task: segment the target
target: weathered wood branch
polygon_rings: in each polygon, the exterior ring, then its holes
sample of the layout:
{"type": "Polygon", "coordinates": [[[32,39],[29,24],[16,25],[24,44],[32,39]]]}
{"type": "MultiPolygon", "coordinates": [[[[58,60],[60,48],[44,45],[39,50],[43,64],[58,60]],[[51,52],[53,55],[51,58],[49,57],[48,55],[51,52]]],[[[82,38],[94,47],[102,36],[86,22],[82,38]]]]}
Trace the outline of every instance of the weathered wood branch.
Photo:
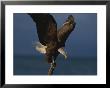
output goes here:
{"type": "Polygon", "coordinates": [[[52,64],[49,69],[48,71],[48,75],[52,75],[55,69],[56,65],[56,63],[52,63],[52,64]]]}

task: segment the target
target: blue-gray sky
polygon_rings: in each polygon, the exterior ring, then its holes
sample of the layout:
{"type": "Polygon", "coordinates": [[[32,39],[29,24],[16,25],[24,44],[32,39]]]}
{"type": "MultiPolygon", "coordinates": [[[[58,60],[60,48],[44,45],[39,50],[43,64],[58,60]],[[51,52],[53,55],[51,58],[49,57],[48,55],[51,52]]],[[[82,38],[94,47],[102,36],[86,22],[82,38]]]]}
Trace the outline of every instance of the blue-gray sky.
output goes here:
{"type": "MultiPolygon", "coordinates": [[[[70,14],[74,16],[76,22],[76,26],[75,29],[70,35],[67,41],[66,40],[66,45],[65,50],[67,51],[68,55],[68,56],[81,57],[96,57],[97,55],[97,14],[95,13],[70,13],[62,14],[58,13],[54,14],[52,13],[57,23],[58,28],[60,28],[63,23],[70,14]]],[[[41,55],[40,53],[35,51],[35,50],[32,46],[34,42],[38,41],[38,38],[36,30],[36,26],[34,22],[33,21],[30,16],[24,13],[15,13],[14,16],[14,54],[17,55],[41,55]]]]}

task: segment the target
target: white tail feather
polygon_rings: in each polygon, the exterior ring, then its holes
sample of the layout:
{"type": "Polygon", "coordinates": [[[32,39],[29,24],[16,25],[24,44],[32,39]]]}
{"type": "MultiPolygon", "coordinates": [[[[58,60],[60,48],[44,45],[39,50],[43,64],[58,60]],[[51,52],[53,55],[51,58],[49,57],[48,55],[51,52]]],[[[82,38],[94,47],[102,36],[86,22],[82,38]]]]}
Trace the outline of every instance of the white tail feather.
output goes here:
{"type": "Polygon", "coordinates": [[[66,60],[67,57],[67,54],[64,50],[64,48],[60,48],[59,47],[58,52],[64,56],[66,60]]]}

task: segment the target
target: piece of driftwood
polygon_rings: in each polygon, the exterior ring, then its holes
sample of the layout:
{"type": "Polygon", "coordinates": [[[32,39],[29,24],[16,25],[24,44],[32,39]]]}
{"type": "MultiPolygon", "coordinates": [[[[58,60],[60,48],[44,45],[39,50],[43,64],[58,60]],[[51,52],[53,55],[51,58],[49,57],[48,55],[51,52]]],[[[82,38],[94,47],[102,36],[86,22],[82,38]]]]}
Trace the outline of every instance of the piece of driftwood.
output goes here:
{"type": "Polygon", "coordinates": [[[48,71],[48,75],[52,75],[55,69],[56,65],[56,63],[52,63],[48,71]]]}

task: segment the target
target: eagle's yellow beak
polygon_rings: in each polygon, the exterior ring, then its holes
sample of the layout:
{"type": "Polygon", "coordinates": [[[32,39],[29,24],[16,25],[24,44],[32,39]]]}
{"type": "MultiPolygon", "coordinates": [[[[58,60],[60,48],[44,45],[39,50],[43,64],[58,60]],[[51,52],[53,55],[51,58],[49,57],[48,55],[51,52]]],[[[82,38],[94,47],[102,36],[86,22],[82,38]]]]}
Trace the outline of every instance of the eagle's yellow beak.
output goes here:
{"type": "Polygon", "coordinates": [[[35,48],[36,50],[43,54],[47,53],[46,52],[46,48],[48,47],[43,45],[39,42],[37,42],[37,44],[35,48]]]}

